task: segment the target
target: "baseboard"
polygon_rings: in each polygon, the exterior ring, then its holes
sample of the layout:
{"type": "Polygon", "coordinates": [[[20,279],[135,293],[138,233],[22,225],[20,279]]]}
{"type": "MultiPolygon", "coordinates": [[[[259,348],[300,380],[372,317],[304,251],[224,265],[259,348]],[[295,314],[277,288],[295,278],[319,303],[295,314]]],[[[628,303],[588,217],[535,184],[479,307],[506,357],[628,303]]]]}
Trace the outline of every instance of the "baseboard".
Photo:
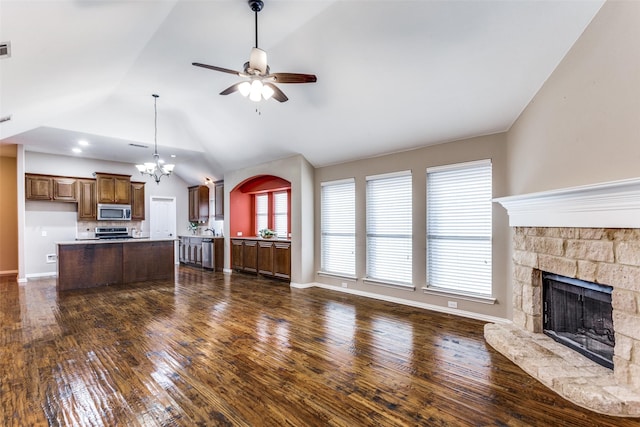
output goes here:
{"type": "Polygon", "coordinates": [[[0,271],[0,276],[7,276],[16,275],[17,277],[18,271],[18,270],[3,270],[5,271],[0,271]]]}
{"type": "Polygon", "coordinates": [[[311,288],[315,286],[317,286],[317,284],[313,282],[309,283],[302,284],[293,282],[290,282],[290,286],[291,288],[302,289],[306,289],[311,288]]]}
{"type": "Polygon", "coordinates": [[[231,269],[223,268],[223,274],[232,274],[233,270],[231,269]]]}
{"type": "MultiPolygon", "coordinates": [[[[304,288],[317,287],[338,292],[346,293],[399,304],[438,312],[448,314],[499,324],[511,323],[510,319],[501,318],[493,316],[461,310],[420,302],[399,298],[348,288],[342,288],[315,282],[313,284],[307,285],[300,285],[304,288]]],[[[292,283],[291,287],[298,287],[292,283]]]]}
{"type": "Polygon", "coordinates": [[[36,273],[32,273],[28,274],[25,275],[26,279],[33,278],[52,277],[57,277],[57,272],[53,271],[55,272],[36,273]]]}

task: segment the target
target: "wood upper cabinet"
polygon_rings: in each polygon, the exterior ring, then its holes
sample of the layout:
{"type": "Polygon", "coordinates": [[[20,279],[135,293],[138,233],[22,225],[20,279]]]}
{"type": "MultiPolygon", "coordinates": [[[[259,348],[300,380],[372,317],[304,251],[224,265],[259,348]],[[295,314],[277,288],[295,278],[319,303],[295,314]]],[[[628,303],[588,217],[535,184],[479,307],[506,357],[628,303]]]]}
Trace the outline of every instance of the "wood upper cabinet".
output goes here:
{"type": "Polygon", "coordinates": [[[189,222],[206,222],[209,217],[209,188],[206,186],[193,186],[189,188],[189,222]]]}
{"type": "Polygon", "coordinates": [[[97,218],[96,186],[96,180],[92,179],[77,179],[78,195],[78,218],[82,220],[96,220],[97,218]]]}
{"type": "Polygon", "coordinates": [[[145,182],[131,182],[131,209],[132,213],[131,220],[145,220],[145,182]]]}
{"type": "Polygon", "coordinates": [[[215,220],[224,220],[224,181],[218,181],[214,183],[215,206],[215,210],[214,217],[215,220]]]}
{"type": "Polygon", "coordinates": [[[78,200],[77,195],[77,179],[72,177],[67,177],[33,174],[26,174],[25,179],[26,199],[31,200],[44,200],[70,202],[75,202],[78,200]]]}
{"type": "Polygon", "coordinates": [[[130,204],[131,200],[131,188],[130,175],[120,175],[100,173],[96,173],[97,191],[97,195],[98,203],[125,204],[130,204]]]}
{"type": "Polygon", "coordinates": [[[77,191],[77,179],[69,177],[52,177],[53,200],[59,201],[78,202],[77,191]]]}
{"type": "Polygon", "coordinates": [[[25,185],[26,199],[31,200],[52,200],[53,198],[52,177],[50,176],[31,174],[25,174],[25,185]]]}

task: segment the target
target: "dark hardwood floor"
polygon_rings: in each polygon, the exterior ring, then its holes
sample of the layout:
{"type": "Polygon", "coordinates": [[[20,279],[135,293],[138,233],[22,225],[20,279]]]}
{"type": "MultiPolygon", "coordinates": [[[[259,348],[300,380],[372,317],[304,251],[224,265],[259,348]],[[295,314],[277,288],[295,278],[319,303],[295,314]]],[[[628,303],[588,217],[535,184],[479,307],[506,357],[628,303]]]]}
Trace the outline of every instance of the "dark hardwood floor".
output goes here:
{"type": "Polygon", "coordinates": [[[57,293],[53,279],[31,281],[22,287],[12,280],[0,281],[0,425],[9,426],[387,426],[639,426],[640,420],[605,417],[577,407],[541,385],[484,343],[482,322],[319,289],[296,290],[284,283],[235,274],[231,276],[181,267],[173,282],[154,282],[57,293]]]}

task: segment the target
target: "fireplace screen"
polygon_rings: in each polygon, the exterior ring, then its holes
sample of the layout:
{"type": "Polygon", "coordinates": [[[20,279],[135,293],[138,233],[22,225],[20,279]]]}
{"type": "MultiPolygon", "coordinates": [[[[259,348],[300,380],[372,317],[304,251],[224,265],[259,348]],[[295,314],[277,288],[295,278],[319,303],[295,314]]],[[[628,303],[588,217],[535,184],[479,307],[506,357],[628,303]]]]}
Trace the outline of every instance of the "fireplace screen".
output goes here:
{"type": "Polygon", "coordinates": [[[612,316],[611,287],[543,272],[543,311],[544,333],[559,342],[579,352],[594,361],[613,370],[614,332],[612,316]]]}

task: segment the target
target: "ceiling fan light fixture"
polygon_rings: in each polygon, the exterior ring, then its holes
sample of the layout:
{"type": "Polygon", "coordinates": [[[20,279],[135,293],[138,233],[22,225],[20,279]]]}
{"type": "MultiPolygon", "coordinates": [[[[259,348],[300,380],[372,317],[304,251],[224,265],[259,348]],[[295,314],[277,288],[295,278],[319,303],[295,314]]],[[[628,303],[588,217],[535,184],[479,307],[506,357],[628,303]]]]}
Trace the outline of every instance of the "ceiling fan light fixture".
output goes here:
{"type": "Polygon", "coordinates": [[[270,99],[273,95],[274,94],[274,90],[269,86],[267,85],[263,85],[262,90],[262,97],[266,100],[270,99]]]}
{"type": "Polygon", "coordinates": [[[251,84],[251,90],[249,96],[250,101],[259,102],[262,98],[262,93],[263,85],[261,81],[259,80],[253,80],[251,84]]]}
{"type": "Polygon", "coordinates": [[[242,96],[246,97],[250,94],[251,90],[251,83],[247,81],[243,82],[238,85],[238,90],[241,94],[242,96]]]}

